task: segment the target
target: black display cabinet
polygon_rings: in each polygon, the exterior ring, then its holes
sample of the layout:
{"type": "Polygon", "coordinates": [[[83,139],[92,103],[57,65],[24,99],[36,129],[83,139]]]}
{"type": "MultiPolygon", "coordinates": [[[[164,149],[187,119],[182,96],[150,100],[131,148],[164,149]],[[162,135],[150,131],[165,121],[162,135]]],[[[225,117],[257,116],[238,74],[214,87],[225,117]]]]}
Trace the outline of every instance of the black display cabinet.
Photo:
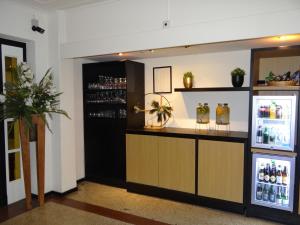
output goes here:
{"type": "Polygon", "coordinates": [[[138,104],[140,106],[144,106],[144,64],[131,61],[115,61],[113,62],[107,62],[83,64],[83,91],[84,113],[84,131],[85,153],[85,175],[87,180],[115,186],[123,187],[126,179],[126,162],[125,139],[125,132],[127,128],[140,128],[144,126],[145,122],[145,117],[144,113],[135,114],[133,110],[134,105],[138,104]]]}

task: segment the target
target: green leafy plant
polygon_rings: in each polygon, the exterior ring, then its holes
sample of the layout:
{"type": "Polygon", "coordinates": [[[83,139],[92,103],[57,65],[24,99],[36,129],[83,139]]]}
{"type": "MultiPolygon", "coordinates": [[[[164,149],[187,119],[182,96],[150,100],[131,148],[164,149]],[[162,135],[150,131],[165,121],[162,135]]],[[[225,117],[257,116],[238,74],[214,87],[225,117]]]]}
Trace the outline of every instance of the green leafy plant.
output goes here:
{"type": "Polygon", "coordinates": [[[268,83],[270,81],[274,81],[276,77],[274,73],[271,71],[269,73],[265,78],[265,79],[268,83]]]}
{"type": "Polygon", "coordinates": [[[62,93],[56,91],[53,82],[53,75],[51,69],[48,69],[43,77],[40,82],[36,83],[34,82],[35,78],[29,66],[25,63],[21,63],[11,70],[12,74],[12,81],[4,83],[4,93],[0,95],[0,103],[2,107],[0,107],[0,120],[3,120],[11,118],[16,120],[20,119],[24,119],[25,123],[28,128],[32,127],[32,115],[39,115],[43,120],[47,126],[49,130],[50,130],[46,115],[52,118],[52,113],[62,114],[70,119],[66,111],[59,109],[59,102],[58,98],[62,93]]]}
{"type": "Polygon", "coordinates": [[[151,104],[152,109],[150,109],[149,113],[152,114],[156,113],[157,117],[157,122],[160,122],[165,121],[169,118],[171,117],[171,111],[173,111],[173,108],[171,106],[165,105],[160,105],[158,101],[153,100],[151,104]]]}
{"type": "Polygon", "coordinates": [[[189,78],[193,79],[193,75],[192,72],[188,72],[184,73],[184,74],[183,78],[185,79],[189,78]]]}
{"type": "Polygon", "coordinates": [[[245,76],[245,71],[242,69],[238,67],[239,68],[234,69],[231,73],[232,76],[245,76]]]}

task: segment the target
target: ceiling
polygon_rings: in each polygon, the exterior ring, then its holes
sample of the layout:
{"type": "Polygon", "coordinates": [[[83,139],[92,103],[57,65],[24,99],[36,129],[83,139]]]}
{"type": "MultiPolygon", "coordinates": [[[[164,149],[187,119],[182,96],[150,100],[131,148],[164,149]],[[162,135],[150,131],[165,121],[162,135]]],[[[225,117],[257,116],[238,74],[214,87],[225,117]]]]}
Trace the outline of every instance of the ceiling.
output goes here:
{"type": "Polygon", "coordinates": [[[35,8],[39,8],[45,10],[57,10],[70,8],[75,7],[82,5],[90,4],[100,2],[106,2],[111,0],[12,0],[14,1],[23,4],[28,5],[35,8]]]}
{"type": "Polygon", "coordinates": [[[185,46],[180,46],[169,48],[156,49],[152,49],[130,52],[123,52],[121,56],[118,53],[105,55],[101,55],[91,56],[87,58],[97,61],[105,61],[124,60],[126,59],[131,60],[135,60],[149,58],[154,58],[175,56],[186,55],[199,54],[208,53],[229,51],[244,50],[248,50],[254,48],[277,47],[284,47],[294,45],[300,45],[300,34],[295,34],[291,35],[279,36],[252,39],[233,41],[204,44],[185,46]]]}

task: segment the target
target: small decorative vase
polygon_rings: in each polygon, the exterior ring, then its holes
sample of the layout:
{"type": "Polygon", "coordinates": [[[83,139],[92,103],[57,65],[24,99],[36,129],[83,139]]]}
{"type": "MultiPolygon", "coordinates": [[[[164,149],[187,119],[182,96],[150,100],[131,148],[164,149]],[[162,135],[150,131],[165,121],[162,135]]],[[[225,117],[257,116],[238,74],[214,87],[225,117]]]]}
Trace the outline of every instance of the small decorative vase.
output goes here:
{"type": "Polygon", "coordinates": [[[243,84],[244,80],[244,76],[236,75],[232,75],[232,85],[235,87],[241,87],[243,84]]]}
{"type": "Polygon", "coordinates": [[[185,88],[192,88],[193,84],[193,80],[192,77],[185,77],[187,78],[183,78],[183,83],[185,88]]]}

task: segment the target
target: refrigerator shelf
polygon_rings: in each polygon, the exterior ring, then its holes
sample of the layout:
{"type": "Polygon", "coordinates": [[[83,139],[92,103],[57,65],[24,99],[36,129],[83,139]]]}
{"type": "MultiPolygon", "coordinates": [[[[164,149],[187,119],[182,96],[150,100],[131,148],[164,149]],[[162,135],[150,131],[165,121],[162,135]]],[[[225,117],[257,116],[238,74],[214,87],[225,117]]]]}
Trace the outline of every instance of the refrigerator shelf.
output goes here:
{"type": "Polygon", "coordinates": [[[276,187],[284,187],[289,188],[289,184],[285,185],[281,184],[275,184],[268,182],[270,183],[257,181],[256,182],[257,185],[258,183],[261,184],[265,184],[272,185],[276,187]]]}
{"type": "Polygon", "coordinates": [[[292,211],[290,210],[289,209],[289,204],[280,204],[267,201],[259,200],[255,200],[254,204],[255,202],[258,206],[259,205],[271,208],[275,208],[289,211],[292,211]]]}
{"type": "Polygon", "coordinates": [[[267,124],[272,125],[289,125],[290,121],[290,119],[278,119],[262,118],[256,118],[259,124],[261,121],[263,125],[267,124]]]}

